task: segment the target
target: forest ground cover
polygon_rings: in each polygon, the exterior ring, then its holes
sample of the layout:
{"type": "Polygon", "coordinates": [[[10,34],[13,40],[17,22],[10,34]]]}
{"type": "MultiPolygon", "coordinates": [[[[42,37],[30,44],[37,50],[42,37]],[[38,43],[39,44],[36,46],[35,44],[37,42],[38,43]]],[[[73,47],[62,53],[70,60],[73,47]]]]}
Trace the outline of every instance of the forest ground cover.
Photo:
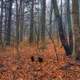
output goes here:
{"type": "Polygon", "coordinates": [[[12,47],[2,48],[4,49],[0,48],[0,80],[80,80],[80,64],[73,60],[69,57],[67,57],[65,56],[65,52],[62,46],[58,44],[60,43],[55,40],[55,46],[53,45],[51,41],[47,42],[45,48],[42,48],[40,45],[38,49],[37,50],[37,46],[34,44],[30,46],[29,43],[25,42],[24,42],[19,45],[19,50],[17,54],[16,48],[12,47]],[[42,62],[39,62],[38,59],[36,59],[33,61],[32,62],[31,58],[33,55],[35,59],[36,58],[40,57],[42,58],[42,62]],[[56,52],[55,50],[56,48],[56,52]]]}

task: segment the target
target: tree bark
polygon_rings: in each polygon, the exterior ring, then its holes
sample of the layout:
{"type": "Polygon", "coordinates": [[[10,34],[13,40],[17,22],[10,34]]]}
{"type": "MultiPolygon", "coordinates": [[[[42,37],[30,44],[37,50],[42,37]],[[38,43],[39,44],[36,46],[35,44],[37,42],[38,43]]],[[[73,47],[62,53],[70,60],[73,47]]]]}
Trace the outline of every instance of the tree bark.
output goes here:
{"type": "Polygon", "coordinates": [[[79,58],[80,58],[80,35],[79,22],[79,9],[78,0],[72,0],[72,13],[73,27],[73,54],[72,55],[74,59],[79,58]]]}
{"type": "Polygon", "coordinates": [[[34,0],[32,0],[31,9],[31,13],[30,26],[30,35],[29,40],[31,44],[34,40],[34,0]]]}
{"type": "Polygon", "coordinates": [[[3,0],[1,0],[1,13],[0,17],[1,15],[0,20],[0,44],[2,44],[2,26],[3,22],[2,24],[3,16],[3,0]]]}
{"type": "Polygon", "coordinates": [[[9,7],[8,5],[9,10],[8,19],[8,23],[7,32],[6,41],[6,45],[10,45],[11,35],[11,23],[12,11],[12,0],[9,1],[9,7]]]}
{"type": "Polygon", "coordinates": [[[65,34],[62,23],[62,19],[59,13],[58,7],[57,4],[57,0],[52,0],[54,12],[55,17],[57,21],[58,25],[59,29],[58,27],[60,39],[63,46],[65,50],[66,54],[67,55],[71,55],[72,54],[70,48],[70,46],[69,46],[66,38],[64,32],[65,34]]]}
{"type": "Polygon", "coordinates": [[[45,21],[46,11],[46,0],[41,0],[41,38],[42,42],[45,42],[45,27],[46,19],[45,21]]]}

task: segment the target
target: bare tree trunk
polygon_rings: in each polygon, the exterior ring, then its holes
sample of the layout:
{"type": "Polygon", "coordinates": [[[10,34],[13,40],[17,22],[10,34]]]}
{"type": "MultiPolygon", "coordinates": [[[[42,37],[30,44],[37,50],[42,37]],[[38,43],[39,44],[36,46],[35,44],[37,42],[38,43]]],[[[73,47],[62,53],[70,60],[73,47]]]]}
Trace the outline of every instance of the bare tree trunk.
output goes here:
{"type": "Polygon", "coordinates": [[[79,29],[80,31],[79,26],[79,9],[78,0],[72,0],[72,12],[73,26],[73,54],[72,55],[75,60],[78,56],[79,59],[80,55],[80,33],[79,29]]]}
{"type": "Polygon", "coordinates": [[[19,44],[19,31],[20,33],[19,28],[20,30],[19,22],[20,18],[19,20],[19,9],[18,0],[16,0],[16,36],[17,44],[19,44]]]}
{"type": "Polygon", "coordinates": [[[49,23],[50,27],[49,32],[52,37],[52,13],[53,11],[52,0],[51,1],[50,12],[50,19],[49,23]]]}
{"type": "Polygon", "coordinates": [[[72,30],[71,19],[70,6],[70,0],[67,0],[66,5],[67,3],[67,16],[68,26],[69,38],[69,44],[72,52],[73,48],[73,41],[72,37],[73,39],[72,30]]]}
{"type": "Polygon", "coordinates": [[[7,21],[8,17],[8,13],[7,6],[7,1],[5,0],[5,18],[4,25],[5,23],[4,27],[5,26],[4,32],[5,30],[4,37],[4,46],[6,46],[6,39],[7,33],[6,35],[7,31],[7,25],[8,19],[7,21]]]}
{"type": "Polygon", "coordinates": [[[20,41],[23,41],[23,33],[24,21],[24,1],[22,0],[20,0],[20,41]]]}
{"type": "Polygon", "coordinates": [[[3,21],[2,23],[3,17],[3,0],[1,0],[1,13],[0,17],[1,15],[0,20],[0,44],[2,44],[2,27],[3,21]]]}
{"type": "Polygon", "coordinates": [[[6,42],[7,40],[6,45],[10,45],[11,35],[11,23],[12,11],[12,0],[9,1],[9,7],[8,5],[9,9],[8,19],[8,23],[7,31],[6,42]]]}
{"type": "Polygon", "coordinates": [[[57,0],[52,0],[53,6],[55,17],[57,21],[59,28],[58,27],[60,39],[63,46],[65,50],[66,54],[67,55],[71,55],[72,54],[70,48],[70,46],[69,46],[66,38],[65,35],[62,23],[62,19],[59,13],[58,7],[57,4],[57,0]]]}
{"type": "Polygon", "coordinates": [[[45,40],[45,25],[46,21],[45,23],[46,19],[45,20],[46,12],[46,0],[41,0],[41,39],[44,44],[45,40]]]}
{"type": "Polygon", "coordinates": [[[29,40],[31,44],[34,40],[34,0],[32,0],[31,9],[31,14],[30,27],[30,35],[29,40]]]}

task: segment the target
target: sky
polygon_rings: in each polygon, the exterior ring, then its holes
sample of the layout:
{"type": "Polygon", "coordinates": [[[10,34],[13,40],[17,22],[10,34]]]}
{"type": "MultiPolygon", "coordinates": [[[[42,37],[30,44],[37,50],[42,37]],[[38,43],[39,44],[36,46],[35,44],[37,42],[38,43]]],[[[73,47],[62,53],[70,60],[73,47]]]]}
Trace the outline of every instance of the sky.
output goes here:
{"type": "Polygon", "coordinates": [[[48,6],[51,0],[46,0],[46,3],[48,6]]]}

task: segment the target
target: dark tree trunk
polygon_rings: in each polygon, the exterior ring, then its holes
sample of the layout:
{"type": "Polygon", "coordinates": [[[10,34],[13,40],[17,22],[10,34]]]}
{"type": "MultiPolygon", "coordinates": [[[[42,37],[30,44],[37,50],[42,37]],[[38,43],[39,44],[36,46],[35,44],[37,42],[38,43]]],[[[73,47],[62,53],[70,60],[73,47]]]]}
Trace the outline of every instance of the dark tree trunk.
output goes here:
{"type": "Polygon", "coordinates": [[[52,15],[53,9],[52,2],[51,0],[50,12],[50,17],[49,26],[50,24],[49,32],[52,37],[52,15]]]}
{"type": "Polygon", "coordinates": [[[30,35],[29,40],[31,44],[34,40],[34,0],[32,0],[31,9],[31,14],[30,27],[30,35]]]}
{"type": "Polygon", "coordinates": [[[52,0],[53,4],[54,11],[55,17],[57,21],[59,27],[58,31],[59,29],[59,34],[61,42],[65,50],[66,54],[67,55],[71,55],[72,53],[69,45],[68,44],[67,40],[64,34],[64,31],[62,23],[62,19],[59,13],[58,7],[57,4],[57,0],[52,0]]]}
{"type": "Polygon", "coordinates": [[[10,45],[11,35],[11,22],[12,10],[12,0],[9,1],[9,7],[8,5],[9,10],[8,19],[8,24],[7,31],[6,42],[7,40],[6,45],[10,45]]]}
{"type": "Polygon", "coordinates": [[[19,22],[20,18],[19,17],[19,9],[18,0],[16,0],[16,36],[17,44],[19,44],[19,33],[20,35],[19,27],[20,29],[19,22]]]}
{"type": "Polygon", "coordinates": [[[41,0],[41,39],[43,43],[45,40],[45,22],[46,10],[46,0],[41,0]]]}
{"type": "Polygon", "coordinates": [[[1,0],[1,10],[0,21],[0,44],[2,44],[2,27],[3,21],[2,23],[3,17],[3,0],[1,0]]]}
{"type": "Polygon", "coordinates": [[[20,41],[23,41],[23,33],[24,21],[24,1],[20,0],[20,41]]]}
{"type": "Polygon", "coordinates": [[[70,0],[67,0],[67,17],[68,25],[69,37],[69,44],[72,52],[73,48],[73,40],[72,31],[71,20],[70,7],[70,0]]]}

